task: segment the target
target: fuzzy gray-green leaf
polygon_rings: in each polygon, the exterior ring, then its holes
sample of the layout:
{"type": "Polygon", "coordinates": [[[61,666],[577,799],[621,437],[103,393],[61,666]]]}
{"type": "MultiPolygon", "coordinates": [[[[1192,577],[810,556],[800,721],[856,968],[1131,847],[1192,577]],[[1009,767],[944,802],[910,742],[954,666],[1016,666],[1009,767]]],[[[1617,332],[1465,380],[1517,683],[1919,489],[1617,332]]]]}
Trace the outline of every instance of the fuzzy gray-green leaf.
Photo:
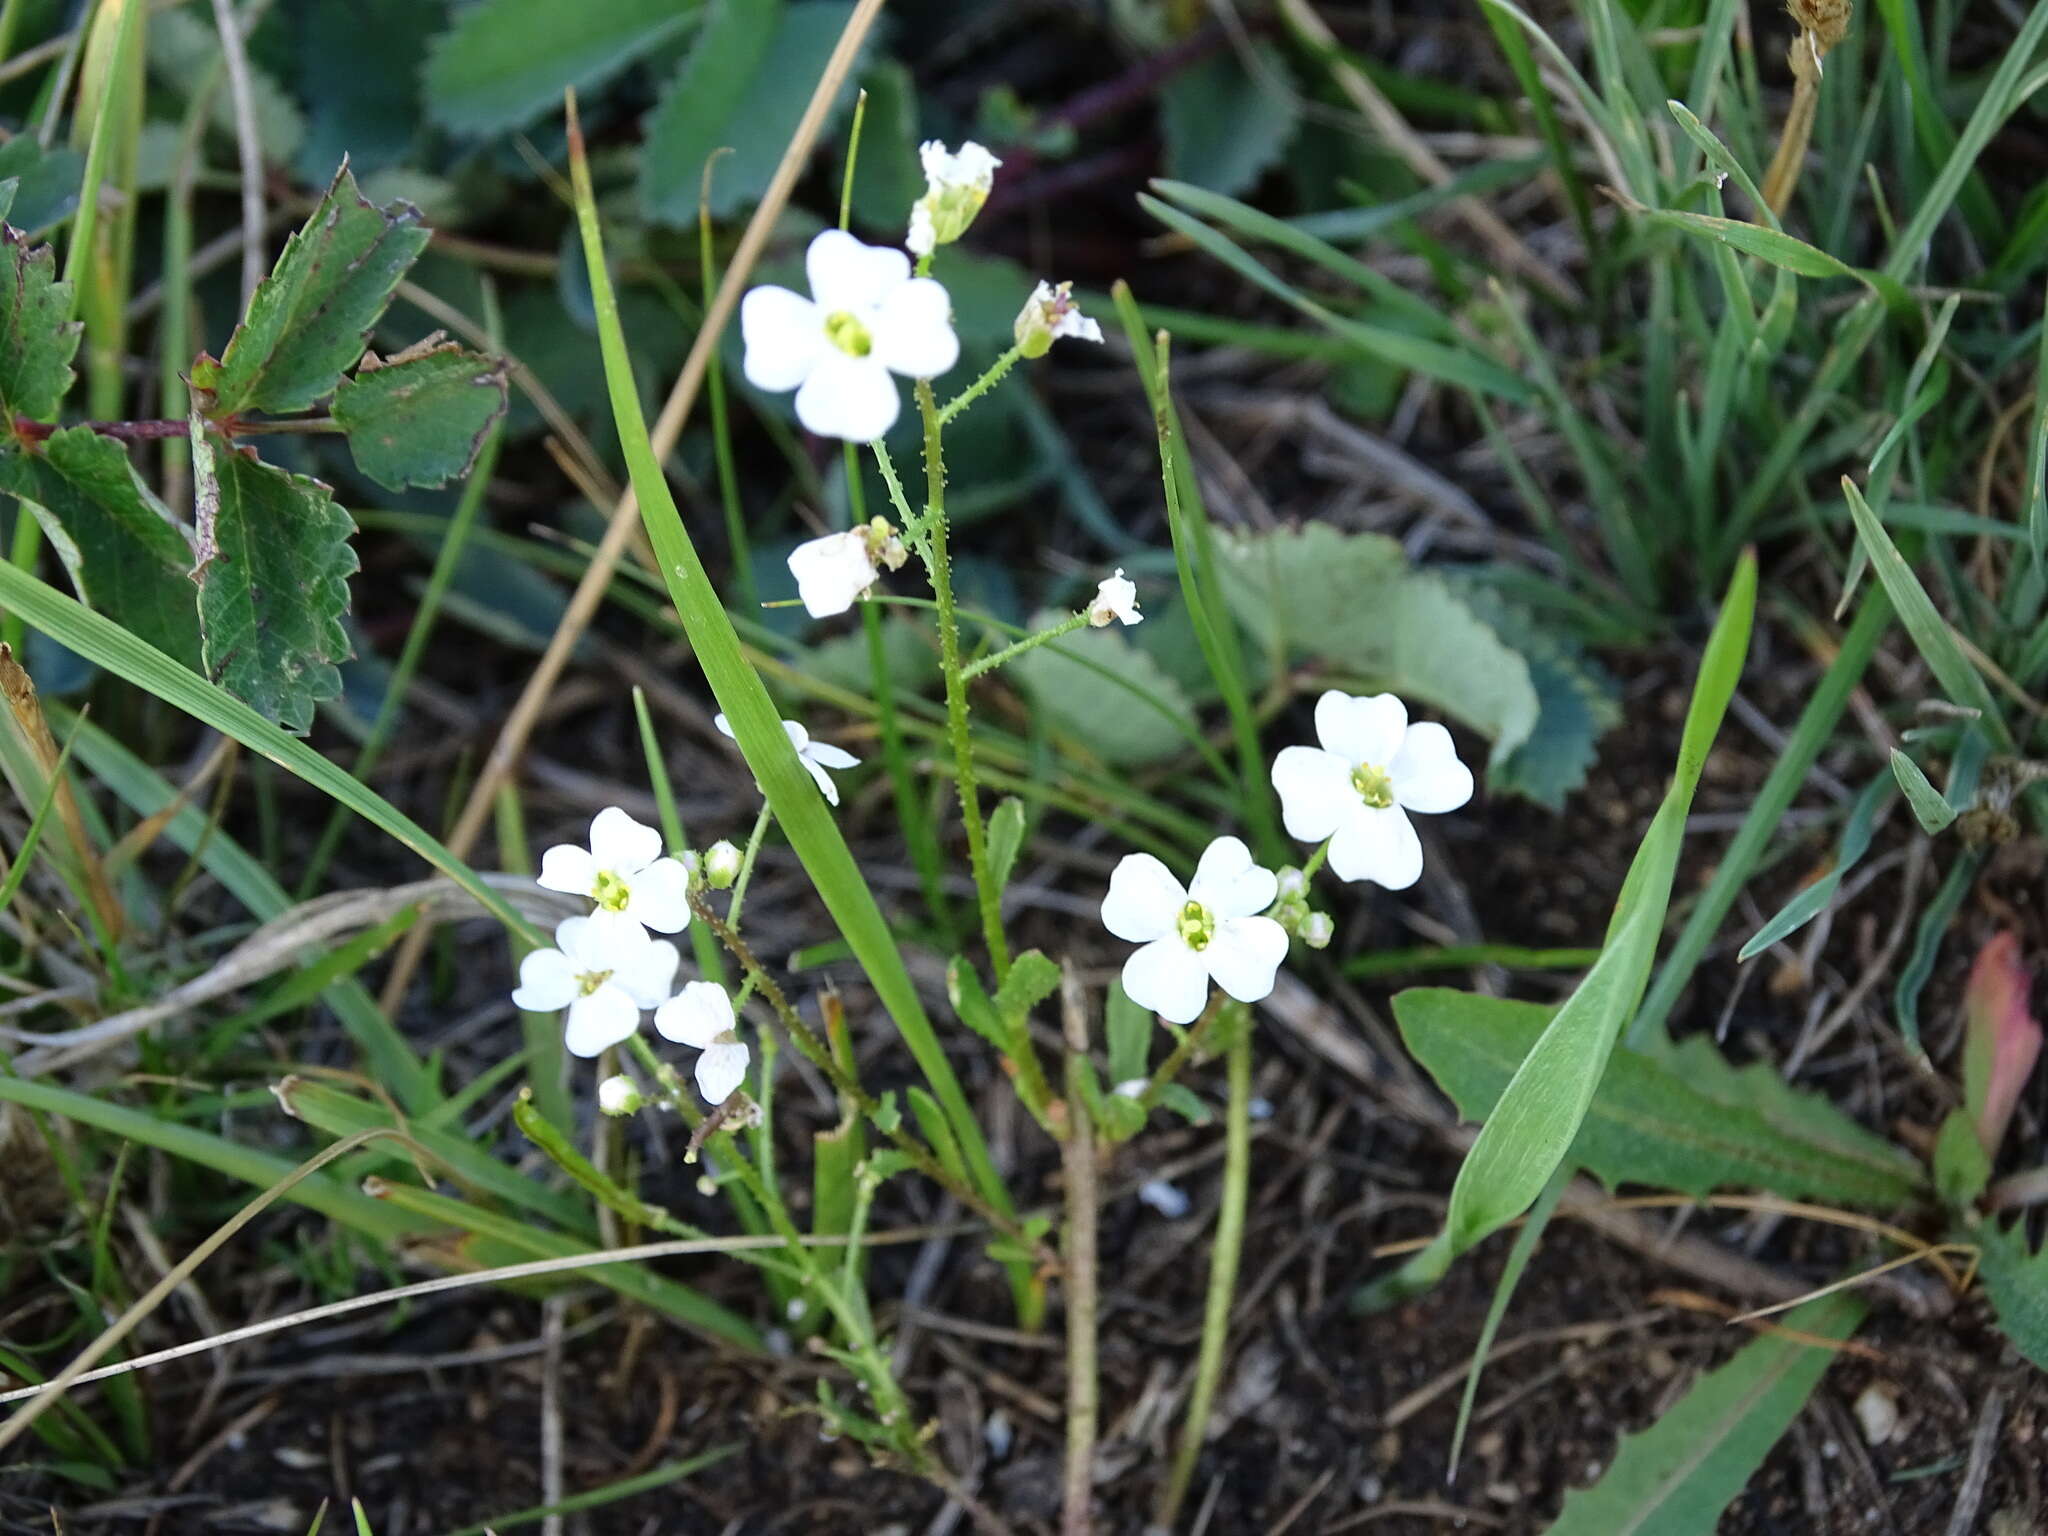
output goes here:
{"type": "MultiPolygon", "coordinates": [[[[1007,668],[1030,697],[1042,725],[1112,767],[1133,767],[1164,760],[1187,750],[1195,714],[1183,690],[1146,654],[1115,630],[1084,628],[1017,657],[1007,668]]],[[[1029,627],[1038,631],[1056,624],[1064,615],[1050,611],[1037,614],[1029,627]]]]}
{"type": "Polygon", "coordinates": [[[2031,1248],[2022,1220],[2003,1229],[1988,1221],[1972,1235],[1982,1245],[1981,1279],[1998,1317],[1999,1326],[2026,1358],[2043,1371],[2048,1371],[2048,1245],[2037,1251],[2031,1248]]]}
{"type": "Polygon", "coordinates": [[[395,358],[374,367],[368,362],[337,389],[332,409],[335,420],[343,427],[358,468],[371,479],[393,490],[414,486],[436,486],[467,474],[486,435],[507,407],[505,363],[451,344],[395,358]]]}

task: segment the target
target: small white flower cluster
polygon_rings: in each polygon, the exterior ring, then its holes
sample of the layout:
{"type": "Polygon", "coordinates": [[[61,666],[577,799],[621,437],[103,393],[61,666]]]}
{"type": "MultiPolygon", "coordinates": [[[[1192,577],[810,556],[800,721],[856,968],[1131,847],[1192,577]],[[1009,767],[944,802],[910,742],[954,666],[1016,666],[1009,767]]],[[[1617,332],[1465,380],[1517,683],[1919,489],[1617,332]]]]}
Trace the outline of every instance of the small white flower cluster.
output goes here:
{"type": "MultiPolygon", "coordinates": [[[[632,1037],[645,1011],[653,1010],[655,1029],[665,1038],[699,1049],[695,1081],[708,1103],[721,1103],[740,1086],[749,1063],[749,1048],[736,1037],[733,1005],[722,987],[698,980],[674,989],[680,956],[674,944],[649,932],[679,933],[689,924],[688,872],[679,860],[663,855],[660,833],[617,807],[606,807],[592,821],[588,846],[560,844],[545,851],[538,883],[548,889],[590,898],[594,911],[565,919],[556,928],[554,947],[533,950],[522,961],[514,1005],[535,1012],[567,1011],[565,1045],[573,1055],[589,1058],[632,1037]]],[[[601,1085],[600,1106],[608,1113],[630,1113],[640,1101],[628,1080],[614,1078],[601,1085]]]]}
{"type": "MultiPolygon", "coordinates": [[[[1307,911],[1303,872],[1289,868],[1282,877],[1256,865],[1244,842],[1228,835],[1211,842],[1186,889],[1152,854],[1127,854],[1113,871],[1101,918],[1112,935],[1142,945],[1123,965],[1122,984],[1129,998],[1172,1023],[1185,1025],[1202,1016],[1213,983],[1239,1002],[1258,1002],[1272,992],[1291,930],[1313,949],[1328,945],[1334,929],[1327,915],[1307,911]]],[[[1409,722],[1405,705],[1391,693],[1359,698],[1332,689],[1320,696],[1314,713],[1320,747],[1290,746],[1276,757],[1271,775],[1289,835],[1311,843],[1328,842],[1329,867],[1341,878],[1405,890],[1421,876],[1422,850],[1408,813],[1448,813],[1470,800],[1474,782],[1443,725],[1409,722]]]]}

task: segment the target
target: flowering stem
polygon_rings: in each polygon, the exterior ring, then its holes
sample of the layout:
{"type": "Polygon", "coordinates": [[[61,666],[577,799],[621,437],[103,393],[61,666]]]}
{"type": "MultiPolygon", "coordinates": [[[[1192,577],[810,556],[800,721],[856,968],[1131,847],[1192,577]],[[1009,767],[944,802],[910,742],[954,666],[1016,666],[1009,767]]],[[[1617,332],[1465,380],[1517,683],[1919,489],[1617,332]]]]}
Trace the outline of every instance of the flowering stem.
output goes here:
{"type": "Polygon", "coordinates": [[[948,402],[937,414],[940,427],[948,425],[969,406],[1000,382],[1022,356],[1020,349],[1014,345],[995,360],[983,374],[958,395],[948,402]]]}
{"type": "Polygon", "coordinates": [[[1225,995],[1219,992],[1213,996],[1201,1016],[1183,1032],[1174,1049],[1150,1078],[1139,1100],[1140,1106],[1149,1112],[1159,1101],[1183,1068],[1201,1047],[1208,1031],[1225,1004],[1225,995]]]}
{"type": "Polygon", "coordinates": [[[1001,923],[1000,894],[991,876],[986,853],[986,839],[972,757],[965,678],[959,654],[958,624],[954,604],[944,511],[944,470],[938,410],[928,381],[917,382],[916,394],[923,419],[929,529],[923,548],[935,596],[950,738],[973,878],[977,891],[983,930],[998,986],[1006,979],[1011,961],[1001,923]]]}
{"type": "Polygon", "coordinates": [[[1327,861],[1331,840],[1327,840],[1319,845],[1302,867],[1304,881],[1311,880],[1327,861]]]}
{"type": "Polygon", "coordinates": [[[1154,1524],[1158,1529],[1171,1530],[1198,1460],[1223,1362],[1236,1277],[1241,1254],[1249,1178],[1251,1072],[1250,1031],[1239,1030],[1227,1050],[1229,1094],[1226,1121],[1226,1149],[1222,1189],[1203,1328],[1193,1386],[1175,1462],[1161,1496],[1154,1524]]]}
{"type": "Polygon", "coordinates": [[[971,681],[1006,664],[1020,655],[1048,642],[1074,632],[1088,623],[1089,615],[1083,611],[1074,613],[1056,625],[1029,635],[1000,651],[989,654],[966,666],[963,672],[963,681],[971,681]]]}
{"type": "Polygon", "coordinates": [[[734,930],[738,929],[745,895],[766,830],[772,819],[772,810],[764,800],[743,854],[741,869],[734,883],[726,921],[734,930]]]}
{"type": "Polygon", "coordinates": [[[1089,1536],[1099,1397],[1097,1350],[1099,1194],[1092,1120],[1086,1107],[1088,1032],[1080,989],[1070,967],[1061,977],[1066,1059],[1067,1129],[1061,1143],[1067,1214],[1063,1239],[1067,1358],[1067,1436],[1063,1483],[1062,1536],[1089,1536]]]}

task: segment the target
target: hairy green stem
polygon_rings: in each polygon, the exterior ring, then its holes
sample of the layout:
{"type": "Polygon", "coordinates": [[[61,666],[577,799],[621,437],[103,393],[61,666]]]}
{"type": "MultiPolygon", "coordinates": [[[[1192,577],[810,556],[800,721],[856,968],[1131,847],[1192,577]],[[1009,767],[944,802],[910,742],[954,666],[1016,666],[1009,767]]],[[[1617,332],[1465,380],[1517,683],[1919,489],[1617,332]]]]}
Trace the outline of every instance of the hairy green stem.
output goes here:
{"type": "Polygon", "coordinates": [[[1067,1211],[1063,1242],[1067,1359],[1067,1434],[1063,1481],[1062,1536],[1089,1536],[1099,1407],[1099,1382],[1097,1352],[1099,1190],[1092,1120],[1086,1108],[1088,1032],[1081,990],[1070,967],[1062,975],[1063,1025],[1067,1050],[1065,1070],[1068,1116],[1061,1147],[1067,1211]]]}
{"type": "Polygon", "coordinates": [[[765,800],[757,817],[744,850],[741,868],[735,880],[725,921],[737,932],[739,926],[744,900],[767,829],[772,819],[772,810],[765,800]]]}
{"type": "Polygon", "coordinates": [[[1055,625],[1027,636],[1000,651],[992,653],[966,666],[963,672],[963,680],[971,681],[1006,664],[1021,655],[1049,642],[1074,632],[1089,623],[1089,613],[1082,611],[1073,614],[1055,625]]]}
{"type": "Polygon", "coordinates": [[[940,427],[948,425],[978,399],[1002,380],[1021,357],[1021,351],[1014,345],[1005,352],[976,380],[944,406],[937,414],[940,427]]]}

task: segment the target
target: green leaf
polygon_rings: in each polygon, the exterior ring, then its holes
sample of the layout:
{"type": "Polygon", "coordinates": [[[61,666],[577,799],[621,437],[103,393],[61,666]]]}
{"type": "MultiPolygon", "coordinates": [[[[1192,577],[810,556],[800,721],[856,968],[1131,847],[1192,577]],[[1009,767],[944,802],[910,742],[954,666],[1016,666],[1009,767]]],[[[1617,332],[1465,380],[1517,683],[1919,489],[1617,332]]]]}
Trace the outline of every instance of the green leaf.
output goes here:
{"type": "MultiPolygon", "coordinates": [[[[153,80],[189,102],[191,92],[209,77],[221,51],[220,33],[207,9],[188,7],[151,15],[147,28],[147,66],[153,80]]],[[[306,121],[289,94],[253,56],[245,60],[245,75],[257,138],[267,163],[286,164],[295,157],[305,137],[306,121]]],[[[215,132],[230,141],[238,133],[234,93],[222,82],[213,90],[209,124],[215,132]]],[[[333,163],[331,159],[318,173],[324,174],[333,163]]],[[[152,96],[152,106],[164,105],[152,96]]]]}
{"type": "Polygon", "coordinates": [[[1830,905],[1843,878],[1868,852],[1879,810],[1888,802],[1890,783],[1881,776],[1873,779],[1857,797],[1847,820],[1828,870],[1794,895],[1741,949],[1737,958],[1745,962],[1802,927],[1830,905]]]}
{"type": "Polygon", "coordinates": [[[0,456],[0,487],[29,506],[50,538],[82,603],[110,616],[155,647],[197,671],[200,664],[200,636],[191,548],[135,472],[125,447],[82,426],[56,431],[39,452],[0,456]]]}
{"type": "Polygon", "coordinates": [[[0,178],[18,182],[11,205],[0,211],[0,219],[27,233],[40,230],[70,215],[77,205],[84,164],[83,154],[68,148],[43,149],[33,133],[18,133],[0,147],[0,178]]]}
{"type": "Polygon", "coordinates": [[[566,7],[557,0],[488,0],[465,9],[455,26],[432,43],[422,82],[430,113],[437,122],[459,132],[482,135],[520,127],[541,114],[559,109],[564,90],[594,88],[679,33],[694,17],[697,7],[682,0],[582,0],[566,7]]]}
{"type": "MultiPolygon", "coordinates": [[[[1698,1196],[1726,1188],[1764,1189],[1791,1199],[1809,1198],[1862,1208],[1890,1208],[1922,1192],[1923,1182],[1913,1160],[1850,1124],[1862,1144],[1852,1153],[1835,1140],[1700,1090],[1687,1071],[1620,1047],[1614,1051],[1570,1150],[1570,1158],[1612,1187],[1631,1182],[1698,1196]]],[[[1405,1043],[1468,1120],[1484,1120],[1557,1011],[1549,1007],[1436,988],[1405,990],[1393,1003],[1405,1043]]],[[[1787,1088],[1796,1109],[1820,1123],[1843,1118],[1826,1100],[1787,1088]]],[[[1724,1076],[1736,1070],[1721,1062],[1724,1076]]]]}
{"type": "Polygon", "coordinates": [[[1916,763],[1900,749],[1894,747],[1890,754],[1891,771],[1922,829],[1930,835],[1939,833],[1955,821],[1958,811],[1929,780],[1916,763]]]}
{"type": "Polygon", "coordinates": [[[954,956],[948,965],[946,976],[948,997],[957,1017],[1003,1054],[1009,1055],[1014,1041],[1006,1024],[988,995],[972,962],[964,956],[954,956]]]}
{"type": "Polygon", "coordinates": [[[918,98],[910,70],[893,59],[884,59],[872,66],[860,80],[867,99],[851,192],[851,210],[856,224],[886,232],[892,241],[906,224],[908,211],[926,189],[918,155],[918,98]]]}
{"type": "Polygon", "coordinates": [[[217,452],[195,414],[192,463],[199,535],[199,618],[204,674],[275,722],[302,734],[310,725],[314,705],[341,693],[340,663],[352,653],[342,620],[348,606],[347,578],[358,566],[349,541],[355,525],[319,481],[286,473],[233,450],[217,452]]]}
{"type": "Polygon", "coordinates": [[[1755,1339],[1722,1366],[1704,1375],[1646,1431],[1624,1437],[1614,1460],[1594,1488],[1569,1493],[1549,1536],[1713,1536],[1723,1514],[1809,1399],[1838,1352],[1794,1336],[1845,1340],[1862,1320],[1866,1305],[1854,1294],[1838,1293],[1808,1303],[1783,1318],[1784,1331],[1755,1339]]]}
{"type": "Polygon", "coordinates": [[[2048,1245],[2036,1252],[2030,1248],[2024,1220],[2017,1220],[2004,1229],[1988,1221],[1965,1235],[1981,1245],[1980,1279],[1997,1315],[2000,1328],[2026,1358],[2043,1371],[2048,1371],[2048,1245]]]}
{"type": "Polygon", "coordinates": [[[998,891],[1006,887],[1021,849],[1026,828],[1026,814],[1023,802],[1014,795],[1003,799],[989,816],[987,831],[989,868],[992,882],[998,891]]]}
{"type": "MultiPolygon", "coordinates": [[[[797,0],[784,6],[753,0],[716,0],[701,37],[645,126],[640,185],[643,208],[651,221],[693,227],[698,215],[704,165],[714,151],[726,148],[712,177],[709,205],[713,218],[726,218],[760,200],[844,27],[848,8],[837,0],[797,0]]],[[[836,115],[850,105],[857,87],[851,73],[832,109],[836,115]]]]}
{"type": "Polygon", "coordinates": [[[400,201],[380,210],[363,197],[345,164],[305,224],[290,238],[271,273],[259,285],[221,360],[202,356],[192,368],[191,383],[207,393],[206,414],[218,420],[254,410],[277,413],[307,410],[333,392],[341,377],[362,356],[367,336],[429,238],[416,209],[400,201]]]}
{"type": "Polygon", "coordinates": [[[1173,76],[1159,92],[1166,163],[1171,176],[1226,195],[1247,189],[1278,161],[1298,126],[1299,111],[1287,63],[1275,44],[1262,38],[1251,45],[1252,65],[1228,48],[1173,76]]]}
{"type": "MultiPolygon", "coordinates": [[[[1800,1141],[1824,1146],[1851,1160],[1877,1167],[1899,1167],[1902,1153],[1894,1144],[1865,1128],[1823,1096],[1795,1089],[1767,1062],[1754,1062],[1738,1068],[1719,1052],[1711,1039],[1701,1034],[1641,1054],[1662,1064],[1697,1093],[1729,1108],[1759,1115],[1779,1132],[1800,1141]]],[[[1908,1175],[1921,1183],[1917,1168],[1908,1175]]]]}
{"type": "MultiPolygon", "coordinates": [[[[1188,750],[1188,737],[1196,731],[1194,710],[1183,689],[1149,656],[1113,628],[1085,628],[1025,653],[1009,663],[1009,670],[1030,698],[1039,724],[1110,767],[1134,767],[1169,759],[1188,750]]],[[[1033,631],[1051,627],[1067,615],[1047,610],[1035,616],[1028,627],[1033,631]]]]}
{"type": "Polygon", "coordinates": [[[1936,1189],[1943,1203],[1953,1211],[1968,1208],[1983,1194],[1992,1174],[1992,1164],[1977,1133],[1974,1117],[1968,1109],[1956,1109],[1945,1118],[1937,1135],[1932,1161],[1936,1189]]]}
{"type": "Polygon", "coordinates": [[[1531,737],[1541,709],[1528,666],[1440,576],[1411,569],[1397,542],[1378,534],[1344,532],[1318,521],[1290,530],[1218,539],[1218,568],[1227,601],[1249,633],[1263,638],[1277,660],[1314,660],[1406,698],[1426,700],[1491,738],[1493,763],[1504,761],[1531,737]]]}
{"type": "Polygon", "coordinates": [[[1537,720],[1528,738],[1506,758],[1489,765],[1488,791],[1518,793],[1552,810],[1560,809],[1568,795],[1582,786],[1597,756],[1599,741],[1621,720],[1614,681],[1575,642],[1544,623],[1531,611],[1482,582],[1455,582],[1454,590],[1525,663],[1538,703],[1537,720]]]}
{"type": "Polygon", "coordinates": [[[1027,1018],[1030,1012],[1059,989],[1061,977],[1060,967],[1040,951],[1032,950],[1018,955],[994,998],[994,1004],[1014,1040],[1028,1048],[1027,1018]]]}
{"type": "Polygon", "coordinates": [[[0,229],[0,262],[5,264],[5,282],[0,284],[0,412],[6,413],[0,428],[11,431],[11,418],[18,416],[37,421],[53,420],[72,380],[71,362],[79,343],[81,324],[71,321],[72,286],[57,279],[54,253],[48,245],[30,248],[24,237],[11,227],[0,229]]]}
{"type": "Polygon", "coordinates": [[[486,435],[507,408],[506,364],[450,343],[422,352],[412,351],[374,365],[371,358],[337,388],[332,408],[334,419],[343,427],[359,470],[393,491],[412,486],[437,486],[468,474],[486,435]]]}
{"type": "Polygon", "coordinates": [[[1148,1076],[1150,1047],[1156,1026],[1151,1012],[1131,1000],[1118,980],[1110,985],[1105,1008],[1105,1026],[1111,1087],[1148,1076]]]}

